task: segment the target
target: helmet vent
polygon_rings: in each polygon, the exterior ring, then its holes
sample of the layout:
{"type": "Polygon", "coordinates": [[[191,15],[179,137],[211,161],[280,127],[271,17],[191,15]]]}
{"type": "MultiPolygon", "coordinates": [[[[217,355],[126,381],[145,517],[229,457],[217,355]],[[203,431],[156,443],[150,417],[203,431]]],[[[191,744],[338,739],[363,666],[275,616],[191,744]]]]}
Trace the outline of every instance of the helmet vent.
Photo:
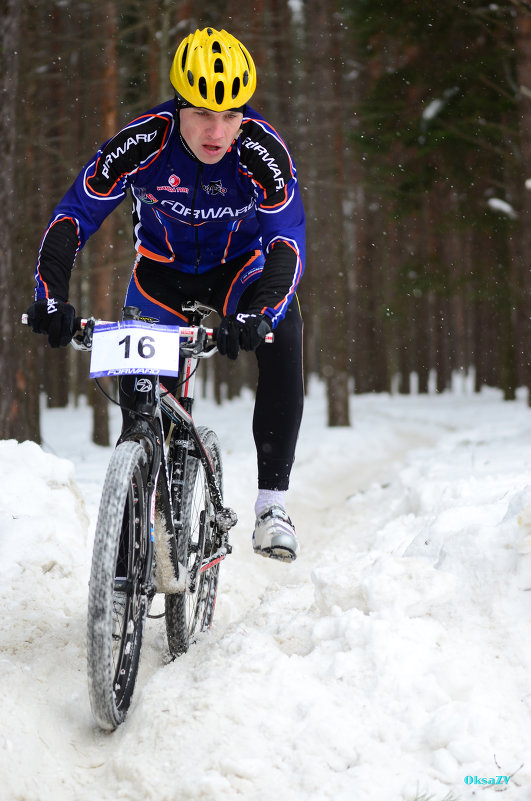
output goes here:
{"type": "Polygon", "coordinates": [[[215,53],[220,53],[222,52],[220,43],[218,41],[214,41],[212,45],[212,52],[215,53]]]}
{"type": "Polygon", "coordinates": [[[237,76],[233,81],[232,88],[232,99],[236,98],[239,92],[240,88],[240,80],[237,76]]]}
{"type": "Polygon", "coordinates": [[[215,96],[216,102],[219,106],[223,103],[224,95],[224,87],[223,82],[219,81],[216,83],[215,92],[215,96]]]}
{"type": "Polygon", "coordinates": [[[217,73],[223,73],[224,69],[222,60],[219,58],[217,58],[214,63],[214,72],[217,73]]]}
{"type": "Polygon", "coordinates": [[[249,81],[249,72],[246,70],[245,69],[243,76],[243,83],[244,87],[246,87],[249,81]]]}
{"type": "Polygon", "coordinates": [[[187,43],[183,51],[181,59],[181,68],[184,73],[186,59],[188,51],[188,45],[187,43]]]}
{"type": "Polygon", "coordinates": [[[202,75],[199,79],[198,84],[198,88],[202,98],[206,100],[207,98],[207,85],[206,80],[202,75]]]}
{"type": "Polygon", "coordinates": [[[187,75],[188,81],[191,87],[192,86],[194,85],[194,78],[193,73],[189,70],[188,69],[187,75]]]}

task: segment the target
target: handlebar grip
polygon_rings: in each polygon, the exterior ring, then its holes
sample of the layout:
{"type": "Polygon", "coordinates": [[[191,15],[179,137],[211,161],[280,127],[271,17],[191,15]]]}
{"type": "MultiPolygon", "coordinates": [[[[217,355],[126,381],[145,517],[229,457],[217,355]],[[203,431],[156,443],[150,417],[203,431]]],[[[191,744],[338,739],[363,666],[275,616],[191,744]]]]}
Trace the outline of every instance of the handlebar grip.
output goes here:
{"type": "MultiPolygon", "coordinates": [[[[83,331],[86,325],[86,320],[81,317],[75,317],[73,323],[73,329],[74,333],[77,332],[83,331]]],[[[21,316],[20,323],[23,325],[29,325],[28,313],[22,313],[21,316]]]]}
{"type": "MultiPolygon", "coordinates": [[[[272,344],[274,341],[274,334],[275,333],[271,332],[265,336],[264,341],[267,344],[272,344]]],[[[211,329],[212,331],[211,337],[213,341],[217,341],[217,335],[219,328],[215,328],[211,329]]]]}

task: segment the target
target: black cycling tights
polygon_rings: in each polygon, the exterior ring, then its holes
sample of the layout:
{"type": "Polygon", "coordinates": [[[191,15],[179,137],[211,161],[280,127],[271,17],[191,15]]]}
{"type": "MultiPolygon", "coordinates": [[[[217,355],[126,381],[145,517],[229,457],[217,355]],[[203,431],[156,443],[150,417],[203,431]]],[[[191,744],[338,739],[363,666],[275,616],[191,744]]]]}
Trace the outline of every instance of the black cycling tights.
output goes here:
{"type": "Polygon", "coordinates": [[[295,455],[295,450],[303,409],[302,340],[302,321],[296,297],[288,309],[285,317],[278,325],[274,333],[274,344],[262,344],[256,351],[259,373],[253,421],[253,433],[257,451],[258,469],[258,485],[259,489],[284,490],[288,489],[290,474],[295,455]]]}

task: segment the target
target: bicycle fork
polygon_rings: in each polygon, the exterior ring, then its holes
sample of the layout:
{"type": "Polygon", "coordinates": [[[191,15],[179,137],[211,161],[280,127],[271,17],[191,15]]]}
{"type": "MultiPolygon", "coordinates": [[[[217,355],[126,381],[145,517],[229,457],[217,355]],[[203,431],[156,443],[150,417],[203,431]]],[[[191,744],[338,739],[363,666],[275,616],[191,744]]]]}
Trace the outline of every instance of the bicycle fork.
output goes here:
{"type": "Polygon", "coordinates": [[[147,496],[146,500],[147,516],[148,546],[155,558],[155,575],[145,582],[146,592],[151,595],[157,592],[174,593],[183,591],[185,587],[185,568],[178,563],[176,534],[171,509],[169,480],[163,450],[163,433],[162,418],[159,402],[160,388],[158,376],[139,376],[134,378],[134,386],[128,394],[129,424],[125,423],[119,442],[126,440],[135,440],[144,446],[148,461],[146,480],[147,496]]]}

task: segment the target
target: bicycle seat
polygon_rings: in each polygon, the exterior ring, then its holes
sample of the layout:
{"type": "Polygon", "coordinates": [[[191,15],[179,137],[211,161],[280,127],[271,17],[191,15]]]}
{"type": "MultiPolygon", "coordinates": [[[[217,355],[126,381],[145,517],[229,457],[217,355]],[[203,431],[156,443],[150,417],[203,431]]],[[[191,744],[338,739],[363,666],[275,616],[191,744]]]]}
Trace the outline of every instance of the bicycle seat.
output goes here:
{"type": "Polygon", "coordinates": [[[207,317],[212,313],[216,311],[215,309],[209,306],[198,301],[187,301],[182,304],[182,311],[188,315],[196,315],[201,320],[207,317]]]}

